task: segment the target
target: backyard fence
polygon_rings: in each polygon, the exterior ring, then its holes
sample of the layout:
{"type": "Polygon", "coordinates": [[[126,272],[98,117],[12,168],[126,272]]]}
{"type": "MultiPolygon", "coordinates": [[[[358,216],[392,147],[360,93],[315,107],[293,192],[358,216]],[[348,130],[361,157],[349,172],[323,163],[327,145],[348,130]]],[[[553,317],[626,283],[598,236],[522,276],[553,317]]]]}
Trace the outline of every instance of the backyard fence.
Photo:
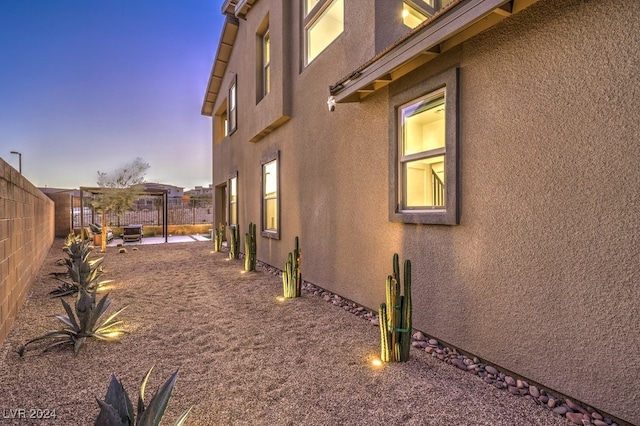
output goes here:
{"type": "MultiPolygon", "coordinates": [[[[204,223],[213,223],[213,206],[211,197],[170,197],[167,201],[167,225],[194,225],[204,223]]],[[[136,200],[131,208],[125,211],[109,211],[106,215],[106,222],[107,226],[119,227],[134,224],[138,224],[150,226],[163,226],[163,200],[156,197],[143,197],[136,200]]],[[[84,223],[94,223],[102,225],[102,216],[100,212],[90,207],[90,198],[84,198],[84,223]]],[[[72,219],[74,228],[80,227],[82,209],[79,198],[74,197],[72,204],[72,219]]]]}

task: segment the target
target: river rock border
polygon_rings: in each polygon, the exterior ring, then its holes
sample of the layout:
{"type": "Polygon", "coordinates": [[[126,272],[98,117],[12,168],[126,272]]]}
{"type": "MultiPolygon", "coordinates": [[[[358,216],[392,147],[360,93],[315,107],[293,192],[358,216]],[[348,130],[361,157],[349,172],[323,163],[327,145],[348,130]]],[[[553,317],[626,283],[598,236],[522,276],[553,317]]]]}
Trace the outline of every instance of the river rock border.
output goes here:
{"type": "MultiPolygon", "coordinates": [[[[513,395],[523,397],[531,402],[544,407],[563,417],[572,424],[587,426],[619,426],[617,422],[608,417],[604,416],[592,407],[580,405],[571,399],[557,395],[536,385],[531,385],[526,381],[501,371],[495,366],[486,363],[476,357],[472,357],[462,354],[455,348],[451,348],[442,344],[436,339],[429,337],[422,332],[414,330],[412,342],[412,347],[417,350],[423,350],[439,360],[452,365],[463,371],[476,375],[488,383],[513,395]]],[[[302,291],[321,298],[325,301],[341,308],[368,321],[373,325],[379,326],[378,314],[370,311],[366,308],[303,280],[302,291]]],[[[282,270],[257,260],[257,266],[276,276],[282,276],[282,270]]]]}

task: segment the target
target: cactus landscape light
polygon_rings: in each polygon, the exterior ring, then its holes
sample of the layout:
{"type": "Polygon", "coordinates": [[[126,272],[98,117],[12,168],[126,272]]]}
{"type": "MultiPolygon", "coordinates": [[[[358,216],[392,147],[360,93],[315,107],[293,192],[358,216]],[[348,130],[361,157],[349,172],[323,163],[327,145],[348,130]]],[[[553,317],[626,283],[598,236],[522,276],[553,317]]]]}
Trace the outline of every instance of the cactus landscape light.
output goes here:
{"type": "Polygon", "coordinates": [[[386,282],[386,303],[381,303],[379,310],[379,322],[381,338],[381,361],[386,362],[404,362],[408,360],[411,340],[412,318],[411,291],[411,260],[405,260],[404,267],[404,280],[403,295],[401,290],[398,253],[393,255],[393,275],[388,276],[386,282]]]}
{"type": "Polygon", "coordinates": [[[256,265],[256,225],[253,223],[249,223],[249,232],[245,234],[245,263],[244,270],[248,272],[251,271],[255,271],[256,265]]]}
{"type": "Polygon", "coordinates": [[[301,265],[301,252],[299,248],[299,240],[297,236],[295,238],[295,247],[293,253],[289,252],[288,259],[282,274],[283,284],[283,292],[285,298],[293,298],[301,296],[301,284],[302,284],[300,263],[301,265]]]}

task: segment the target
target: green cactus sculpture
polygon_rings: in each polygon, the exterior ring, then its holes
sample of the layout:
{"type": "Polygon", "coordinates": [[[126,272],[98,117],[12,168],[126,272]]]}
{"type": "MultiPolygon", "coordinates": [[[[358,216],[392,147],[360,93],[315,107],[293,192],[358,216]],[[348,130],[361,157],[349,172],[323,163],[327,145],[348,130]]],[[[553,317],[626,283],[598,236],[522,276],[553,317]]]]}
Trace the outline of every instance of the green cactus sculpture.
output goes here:
{"type": "Polygon", "coordinates": [[[249,232],[245,234],[245,262],[244,271],[255,271],[256,265],[256,225],[250,222],[249,227],[249,232]]]}
{"type": "Polygon", "coordinates": [[[239,224],[230,226],[231,234],[230,232],[229,255],[229,259],[239,259],[239,252],[238,248],[240,239],[239,224]]]}
{"type": "Polygon", "coordinates": [[[295,247],[293,253],[290,252],[288,256],[288,260],[282,275],[284,296],[286,298],[293,298],[301,296],[301,285],[302,281],[301,276],[301,252],[299,248],[299,240],[297,236],[295,238],[295,247]]]}
{"type": "Polygon", "coordinates": [[[225,234],[225,225],[222,223],[220,223],[218,228],[213,232],[215,232],[214,245],[214,252],[218,252],[221,251],[222,244],[225,234]]]}
{"type": "Polygon", "coordinates": [[[386,362],[394,361],[403,362],[408,361],[411,340],[412,320],[411,283],[411,260],[405,260],[404,269],[404,283],[402,295],[401,290],[398,253],[393,255],[393,275],[388,276],[386,282],[386,302],[381,304],[379,310],[379,320],[381,335],[381,361],[386,362]]]}

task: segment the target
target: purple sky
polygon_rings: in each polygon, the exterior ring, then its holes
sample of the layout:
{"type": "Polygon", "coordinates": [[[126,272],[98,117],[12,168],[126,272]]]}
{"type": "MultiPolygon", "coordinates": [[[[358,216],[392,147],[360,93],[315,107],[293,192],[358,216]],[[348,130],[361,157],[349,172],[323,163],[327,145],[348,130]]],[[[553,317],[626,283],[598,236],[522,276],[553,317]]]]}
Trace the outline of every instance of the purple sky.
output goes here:
{"type": "Polygon", "coordinates": [[[146,180],[191,188],[197,185],[207,186],[211,181],[211,119],[200,115],[201,106],[217,46],[223,19],[220,12],[222,0],[1,0],[0,5],[0,156],[18,170],[18,156],[9,151],[21,151],[23,175],[37,186],[73,188],[81,186],[96,186],[97,171],[110,172],[139,157],[151,165],[146,175],[146,180]]]}

